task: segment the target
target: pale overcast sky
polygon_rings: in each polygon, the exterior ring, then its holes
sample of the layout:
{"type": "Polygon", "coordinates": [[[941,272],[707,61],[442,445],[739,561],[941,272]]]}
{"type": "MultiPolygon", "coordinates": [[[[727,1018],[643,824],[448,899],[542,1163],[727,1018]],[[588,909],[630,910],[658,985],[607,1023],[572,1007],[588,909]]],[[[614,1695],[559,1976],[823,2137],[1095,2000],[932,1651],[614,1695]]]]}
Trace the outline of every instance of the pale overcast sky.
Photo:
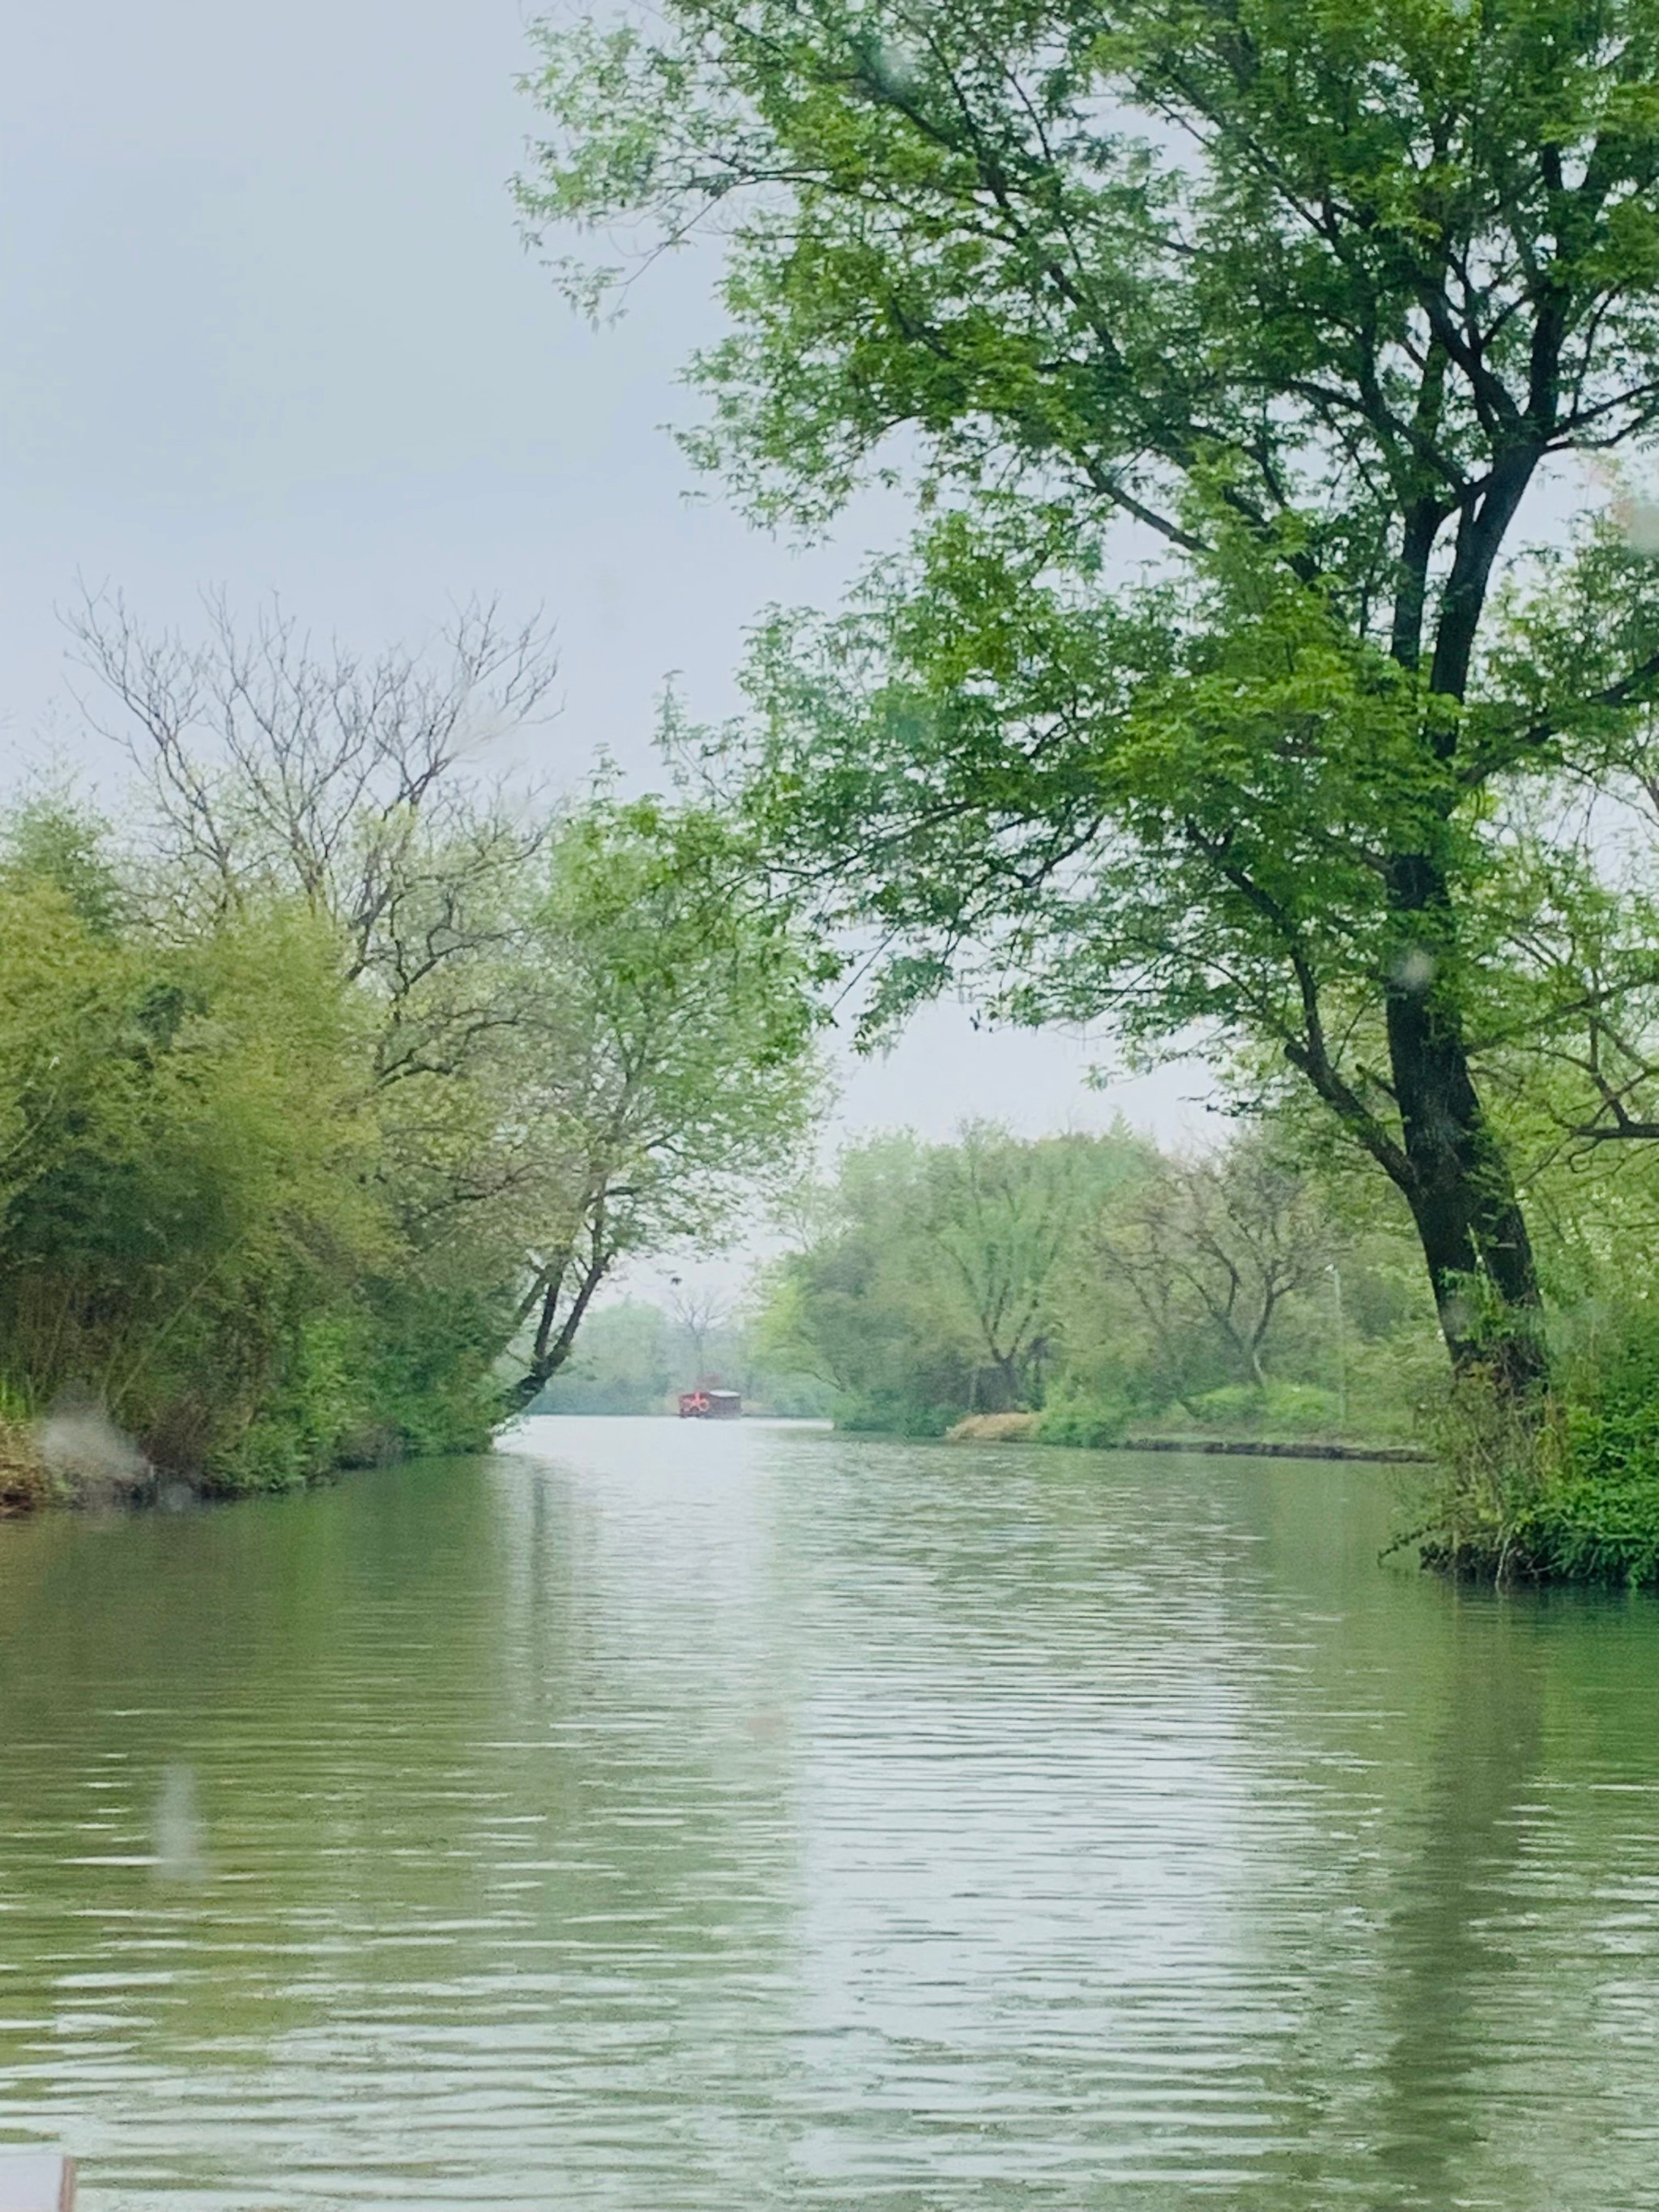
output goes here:
{"type": "MultiPolygon", "coordinates": [[[[657,270],[622,325],[597,335],[574,319],[519,241],[507,188],[533,118],[513,87],[528,52],[515,0],[293,0],[266,8],[214,0],[64,0],[8,9],[0,51],[0,735],[9,781],[46,750],[86,753],[65,699],[62,638],[54,616],[77,583],[118,585],[147,623],[190,623],[201,586],[224,585],[243,606],[276,589],[305,620],[363,645],[425,636],[458,599],[498,592],[508,612],[545,606],[559,632],[564,711],[538,742],[537,768],[572,781],[601,744],[637,776],[648,773],[653,702],[672,672],[699,714],[727,712],[745,623],[771,599],[830,601],[888,518],[872,510],[831,548],[795,556],[708,501],[687,504],[693,480],[662,425],[689,409],[673,372],[715,322],[707,264],[685,259],[657,270]]],[[[1146,1126],[1201,1132],[1191,1071],[1093,1092],[1083,1078],[1106,1041],[974,1034],[958,1009],[929,1014],[892,1057],[848,1073],[841,1114],[845,1128],[905,1122],[941,1135],[963,1114],[991,1114],[1030,1130],[1099,1125],[1119,1105],[1146,1126]]]]}

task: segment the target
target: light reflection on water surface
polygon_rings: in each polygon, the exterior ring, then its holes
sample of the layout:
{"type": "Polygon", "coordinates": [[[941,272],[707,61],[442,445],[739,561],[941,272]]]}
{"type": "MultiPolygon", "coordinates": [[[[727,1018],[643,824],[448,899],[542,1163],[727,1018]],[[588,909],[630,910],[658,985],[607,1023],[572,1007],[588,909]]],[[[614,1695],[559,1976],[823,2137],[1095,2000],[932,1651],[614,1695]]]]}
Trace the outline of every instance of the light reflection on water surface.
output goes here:
{"type": "Polygon", "coordinates": [[[88,2211],[418,2206],[741,2212],[768,2206],[1249,2208],[1492,2206],[1510,2212],[1618,2212],[1659,2205],[1659,1609],[1643,1601],[1465,1595],[1375,1559],[1394,1510],[1389,1474],[1364,1468],[878,1444],[800,1431],[550,1420],[493,1460],[362,1477],[307,1498],[185,1516],[0,1528],[0,2142],[59,2138],[82,2154],[88,2211]]]}

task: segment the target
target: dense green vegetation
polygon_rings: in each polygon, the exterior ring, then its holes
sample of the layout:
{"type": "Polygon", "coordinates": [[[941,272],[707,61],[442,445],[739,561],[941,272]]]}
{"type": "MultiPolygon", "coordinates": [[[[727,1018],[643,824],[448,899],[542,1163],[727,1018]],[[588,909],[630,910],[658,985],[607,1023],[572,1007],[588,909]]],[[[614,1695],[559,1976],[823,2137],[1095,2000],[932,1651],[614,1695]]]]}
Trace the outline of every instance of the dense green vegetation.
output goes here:
{"type": "Polygon", "coordinates": [[[788,1162],[814,1103],[812,968],[786,927],[746,893],[729,836],[708,814],[596,793],[562,809],[522,809],[466,775],[464,754],[480,728],[528,712],[546,684],[538,644],[470,617],[447,667],[314,656],[280,623],[240,638],[222,618],[206,648],[142,640],[119,616],[91,610],[82,635],[120,710],[139,773],[126,835],[64,802],[36,799],[12,816],[0,848],[0,1501],[180,1478],[220,1491],[289,1488],[343,1462],[479,1446],[567,1360],[597,1289],[631,1254],[718,1235],[735,1195],[788,1162]]]}
{"type": "MultiPolygon", "coordinates": [[[[532,84],[548,131],[520,192],[532,234],[582,224],[650,252],[702,229],[722,240],[727,333],[692,366],[710,409],[688,444],[751,514],[811,532],[872,483],[908,492],[917,523],[909,550],[875,566],[838,617],[776,612],[759,631],[747,680],[754,711],[727,731],[672,732],[723,783],[782,881],[805,890],[823,924],[875,947],[872,1030],[947,988],[1017,1020],[1103,1020],[1133,1053],[1208,1051],[1243,1105],[1298,1133],[1315,1167],[1345,1146],[1404,1209],[1455,1376],[1461,1492],[1437,1510],[1442,1556],[1645,1572],[1637,1537],[1601,1540],[1643,1490],[1644,1356],[1581,1357],[1582,1315],[1626,1290],[1659,1121],[1653,811],[1659,610],[1653,514],[1605,457],[1648,454],[1659,422],[1659,7],[1651,0],[1129,0],[1106,17],[1065,1],[669,0],[647,24],[547,25],[532,84]],[[1632,1192],[1604,1156],[1632,1147],[1632,1192]]],[[[627,271],[565,262],[572,295],[597,307],[627,271]]]]}

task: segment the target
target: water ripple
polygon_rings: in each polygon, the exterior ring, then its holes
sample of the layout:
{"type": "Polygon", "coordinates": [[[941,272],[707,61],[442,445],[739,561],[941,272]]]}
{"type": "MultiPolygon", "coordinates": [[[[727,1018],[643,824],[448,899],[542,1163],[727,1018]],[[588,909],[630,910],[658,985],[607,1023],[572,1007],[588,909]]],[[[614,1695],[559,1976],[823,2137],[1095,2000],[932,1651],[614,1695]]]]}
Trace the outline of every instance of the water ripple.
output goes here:
{"type": "Polygon", "coordinates": [[[884,1445],[801,1431],[545,1421],[493,1460],[365,1478],[310,1498],[189,1516],[0,1528],[0,2143],[60,2140],[82,2154],[89,2212],[446,2207],[673,2212],[1073,2207],[1646,2212],[1659,2141],[1659,1610],[1643,1601],[1469,1596],[1377,1563],[1392,1478],[1359,1468],[884,1445]]]}

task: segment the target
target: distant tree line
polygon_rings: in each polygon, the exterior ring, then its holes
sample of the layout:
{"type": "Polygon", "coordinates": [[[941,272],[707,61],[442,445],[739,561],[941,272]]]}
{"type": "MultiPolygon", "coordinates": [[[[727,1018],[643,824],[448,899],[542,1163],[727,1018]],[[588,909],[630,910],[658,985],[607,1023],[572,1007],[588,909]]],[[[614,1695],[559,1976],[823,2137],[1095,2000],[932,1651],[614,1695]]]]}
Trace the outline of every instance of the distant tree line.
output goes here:
{"type": "Polygon", "coordinates": [[[933,1435],[971,1413],[1042,1412],[1044,1434],[1069,1442],[1111,1441],[1132,1426],[1397,1437],[1435,1377],[1435,1315],[1416,1266],[1407,1224],[1364,1219],[1355,1191],[1325,1185],[1272,1131],[1254,1130],[1217,1149],[1176,1155],[1121,1126],[1105,1134],[1023,1139],[993,1123],[968,1123],[948,1145],[888,1135],[847,1152],[803,1246],[769,1271],[757,1328],[770,1357],[802,1366],[831,1385],[838,1417],[848,1426],[933,1435]]]}
{"type": "Polygon", "coordinates": [[[553,1414],[655,1415],[675,1411],[679,1393],[700,1385],[737,1390],[747,1413],[793,1418],[824,1418],[836,1411],[837,1395],[829,1382],[793,1363],[787,1347],[774,1347],[754,1316],[702,1293],[687,1299],[673,1295],[666,1305],[642,1297],[624,1298],[597,1308],[585,1325],[580,1346],[569,1364],[553,1377],[531,1411],[553,1414]]]}

